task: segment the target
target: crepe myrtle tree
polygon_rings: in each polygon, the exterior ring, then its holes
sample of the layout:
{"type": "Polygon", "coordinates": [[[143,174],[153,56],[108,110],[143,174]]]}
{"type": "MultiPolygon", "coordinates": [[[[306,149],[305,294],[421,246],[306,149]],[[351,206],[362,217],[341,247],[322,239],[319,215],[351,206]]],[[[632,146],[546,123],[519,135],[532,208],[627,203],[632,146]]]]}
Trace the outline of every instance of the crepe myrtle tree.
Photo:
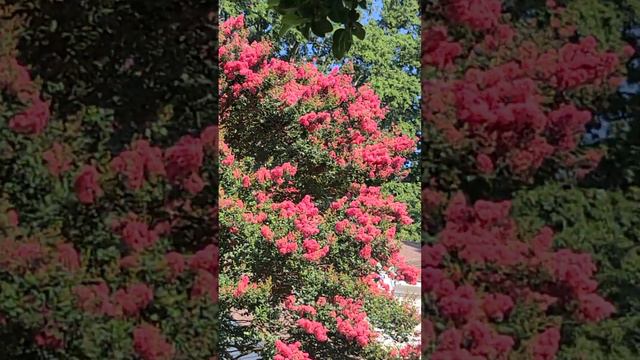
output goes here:
{"type": "Polygon", "coordinates": [[[376,94],[367,86],[355,87],[350,76],[336,69],[327,74],[320,72],[313,64],[282,61],[273,56],[273,50],[267,41],[249,41],[244,19],[241,15],[221,24],[219,54],[221,71],[220,92],[220,264],[221,358],[234,358],[229,349],[236,349],[242,353],[256,352],[273,359],[320,359],[337,358],[370,359],[413,358],[419,355],[417,346],[383,346],[378,339],[382,332],[401,344],[407,342],[419,323],[417,312],[409,305],[396,299],[381,278],[381,274],[415,284],[419,275],[418,269],[408,266],[399,254],[400,244],[395,234],[412,220],[405,204],[384,193],[379,185],[385,181],[406,174],[405,156],[414,150],[415,140],[393,130],[382,130],[377,126],[387,113],[376,94]]]}

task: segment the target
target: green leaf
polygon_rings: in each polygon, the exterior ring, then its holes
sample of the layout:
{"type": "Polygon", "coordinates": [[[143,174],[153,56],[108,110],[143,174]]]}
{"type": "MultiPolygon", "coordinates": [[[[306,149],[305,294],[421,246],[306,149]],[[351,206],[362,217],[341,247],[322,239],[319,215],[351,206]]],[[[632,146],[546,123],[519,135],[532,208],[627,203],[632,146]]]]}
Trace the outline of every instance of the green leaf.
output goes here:
{"type": "Polygon", "coordinates": [[[310,20],[315,18],[316,17],[320,17],[320,14],[317,13],[317,9],[311,4],[310,3],[306,3],[306,4],[301,5],[297,8],[296,13],[300,16],[306,19],[310,20]]]}
{"type": "Polygon", "coordinates": [[[356,10],[350,10],[349,13],[349,19],[353,22],[357,21],[360,17],[360,13],[356,10]]]}
{"type": "Polygon", "coordinates": [[[279,0],[278,3],[278,10],[281,11],[296,9],[299,7],[299,3],[297,1],[293,0],[279,0]]]}
{"type": "Polygon", "coordinates": [[[343,24],[347,22],[349,9],[346,8],[338,4],[334,4],[331,8],[331,10],[328,15],[329,19],[334,22],[343,24]]]}
{"type": "Polygon", "coordinates": [[[298,16],[295,14],[290,13],[282,16],[282,26],[280,30],[280,35],[284,35],[288,30],[292,28],[300,25],[306,22],[307,20],[298,16]]]}
{"type": "Polygon", "coordinates": [[[350,48],[352,44],[352,37],[350,32],[345,29],[339,29],[334,32],[333,37],[333,42],[332,49],[334,56],[338,59],[342,59],[342,58],[350,48]]]}
{"type": "Polygon", "coordinates": [[[311,31],[318,36],[323,36],[327,33],[331,32],[333,30],[333,26],[330,21],[325,18],[326,19],[321,19],[314,21],[311,25],[311,31]]]}
{"type": "Polygon", "coordinates": [[[353,29],[352,28],[353,35],[360,39],[360,40],[364,40],[366,32],[363,26],[358,21],[356,24],[355,22],[353,29]]]}

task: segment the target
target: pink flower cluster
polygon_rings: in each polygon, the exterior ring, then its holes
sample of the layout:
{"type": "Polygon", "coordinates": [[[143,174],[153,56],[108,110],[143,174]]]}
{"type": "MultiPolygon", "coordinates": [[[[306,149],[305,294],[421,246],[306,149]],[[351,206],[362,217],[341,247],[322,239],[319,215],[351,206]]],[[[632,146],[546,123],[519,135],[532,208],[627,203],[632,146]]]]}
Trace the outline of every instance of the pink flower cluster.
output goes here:
{"type": "Polygon", "coordinates": [[[0,239],[0,269],[11,271],[13,273],[40,272],[52,267],[58,266],[67,271],[74,272],[80,268],[80,256],[72,244],[63,242],[59,242],[53,247],[44,246],[40,242],[33,239],[28,239],[17,241],[9,237],[0,239]]]}
{"type": "Polygon", "coordinates": [[[301,125],[305,127],[309,132],[313,132],[317,130],[322,127],[322,125],[327,123],[331,118],[331,114],[327,112],[311,112],[300,117],[299,121],[301,125]]]}
{"type": "Polygon", "coordinates": [[[392,298],[394,296],[389,285],[383,282],[382,277],[377,273],[373,273],[362,277],[362,281],[369,289],[372,294],[383,296],[388,298],[392,298]]]}
{"type": "Polygon", "coordinates": [[[561,336],[559,328],[551,327],[538,334],[531,340],[530,347],[530,352],[535,360],[554,360],[556,354],[559,349],[561,336]]]}
{"type": "MultiPolygon", "coordinates": [[[[389,138],[384,138],[375,144],[368,145],[358,148],[353,151],[353,158],[356,165],[363,169],[369,169],[368,176],[371,178],[388,178],[395,174],[399,174],[403,172],[404,166],[406,161],[405,156],[392,154],[404,154],[415,147],[415,142],[407,136],[401,134],[401,136],[389,138]]],[[[335,158],[339,161],[341,159],[335,158]]]]}
{"type": "MultiPolygon", "coordinates": [[[[286,163],[270,170],[264,167],[250,175],[244,175],[238,164],[223,168],[230,172],[234,179],[242,179],[249,178],[247,189],[254,193],[256,206],[255,211],[244,207],[244,201],[221,197],[221,208],[226,209],[236,208],[241,214],[243,220],[249,223],[260,224],[260,234],[266,241],[275,245],[281,255],[289,255],[297,253],[299,249],[303,250],[302,257],[309,261],[318,262],[329,254],[332,244],[339,236],[353,239],[362,244],[359,254],[369,265],[382,264],[396,278],[412,283],[417,282],[419,270],[407,265],[398,253],[399,249],[395,236],[397,223],[404,225],[412,223],[405,204],[395,201],[392,196],[383,196],[380,188],[354,184],[349,194],[331,203],[328,213],[338,215],[342,220],[337,221],[333,227],[335,232],[321,232],[321,228],[325,221],[326,213],[322,213],[308,194],[298,202],[287,200],[276,202],[270,200],[284,182],[277,181],[287,174],[293,183],[296,167],[286,163]],[[291,225],[286,231],[276,230],[269,223],[286,220],[291,225]],[[267,191],[254,189],[260,185],[273,184],[267,191]],[[375,247],[379,248],[376,252],[372,251],[375,247]],[[324,238],[321,244],[320,238],[324,238]]],[[[232,155],[226,145],[223,154],[228,157],[232,155]]]]}
{"type": "Polygon", "coordinates": [[[185,259],[183,255],[175,251],[171,251],[164,255],[164,259],[165,265],[169,273],[169,279],[173,280],[175,279],[186,270],[186,263],[185,259]]]}
{"type": "MultiPolygon", "coordinates": [[[[114,157],[110,164],[111,170],[118,174],[122,174],[126,179],[127,188],[133,191],[139,190],[144,184],[146,180],[151,180],[160,177],[168,179],[173,184],[180,185],[190,193],[195,195],[202,191],[206,183],[199,174],[204,161],[205,149],[214,150],[213,146],[216,141],[216,127],[209,127],[204,130],[199,138],[188,135],[183,136],[176,144],[164,150],[151,145],[147,140],[135,140],[129,149],[114,157]]],[[[101,175],[94,165],[85,165],[80,171],[76,178],[75,185],[75,192],[80,202],[87,204],[94,203],[103,193],[100,183],[101,175]]],[[[61,145],[55,144],[53,148],[43,155],[48,164],[51,173],[56,176],[67,168],[68,161],[61,145]]]]}
{"type": "Polygon", "coordinates": [[[502,9],[502,0],[449,0],[445,1],[447,8],[447,13],[451,20],[455,22],[469,27],[474,30],[481,31],[490,29],[494,27],[498,24],[502,9]]]}
{"type": "Polygon", "coordinates": [[[310,261],[318,261],[329,252],[329,245],[321,246],[319,242],[312,238],[320,233],[319,225],[324,221],[322,216],[309,195],[307,195],[297,204],[289,200],[273,203],[271,205],[270,210],[277,212],[280,218],[292,220],[296,232],[289,232],[274,242],[280,254],[285,255],[295,252],[298,248],[298,238],[302,239],[302,246],[304,250],[303,257],[310,261]]]}
{"type": "Polygon", "coordinates": [[[64,340],[60,338],[56,332],[50,328],[46,328],[39,332],[35,337],[35,343],[40,347],[55,349],[62,349],[64,346],[64,340]]]}
{"type": "Polygon", "coordinates": [[[114,294],[110,294],[110,290],[108,286],[104,281],[98,284],[85,286],[81,285],[74,288],[74,292],[78,307],[84,311],[99,316],[122,317],[136,317],[153,301],[153,290],[147,285],[143,283],[134,283],[130,285],[125,289],[118,289],[114,294]]]}
{"type": "Polygon", "coordinates": [[[71,169],[72,161],[70,154],[70,150],[68,145],[55,142],[50,149],[44,152],[42,156],[43,160],[47,163],[47,167],[49,171],[54,177],[58,177],[64,173],[71,169]]]}
{"type": "Polygon", "coordinates": [[[410,284],[416,284],[420,276],[420,271],[416,268],[406,263],[405,259],[401,256],[399,252],[394,252],[391,257],[389,263],[396,269],[390,274],[394,279],[406,282],[410,284]]]}
{"type": "Polygon", "coordinates": [[[459,43],[453,41],[449,41],[448,31],[446,27],[442,26],[435,26],[422,32],[422,61],[423,65],[430,65],[440,69],[446,69],[451,68],[456,57],[460,56],[464,50],[459,43]]]}
{"type": "Polygon", "coordinates": [[[389,355],[393,358],[406,359],[421,359],[421,350],[419,345],[413,345],[407,344],[401,348],[397,349],[396,348],[392,349],[389,355]]]}
{"type": "MultiPolygon", "coordinates": [[[[481,173],[492,173],[499,166],[506,164],[515,176],[527,177],[539,169],[547,159],[557,154],[561,155],[575,149],[587,123],[591,120],[590,112],[577,109],[573,104],[564,104],[552,109],[546,109],[540,88],[541,84],[536,82],[526,75],[522,67],[515,63],[508,63],[486,71],[472,69],[467,72],[464,79],[448,84],[436,85],[430,101],[431,109],[435,122],[445,130],[450,126],[466,128],[466,138],[478,144],[477,167],[481,173]],[[441,117],[448,113],[451,108],[456,108],[455,113],[460,125],[456,125],[441,117]],[[434,97],[448,93],[441,100],[434,97]]],[[[450,141],[459,141],[456,137],[449,136],[450,141]]]]}
{"type": "Polygon", "coordinates": [[[49,120],[50,114],[49,103],[42,100],[38,91],[26,67],[19,64],[14,57],[6,56],[0,56],[0,89],[15,97],[27,107],[12,117],[9,121],[9,126],[14,132],[29,135],[37,135],[43,132],[49,120]]]}
{"type": "Polygon", "coordinates": [[[174,358],[175,351],[174,346],[168,343],[158,328],[145,322],[134,330],[133,335],[133,343],[136,353],[144,360],[168,360],[174,358]]]}
{"type": "Polygon", "coordinates": [[[130,214],[128,217],[117,221],[112,224],[112,228],[121,235],[122,238],[125,245],[134,252],[138,252],[150,247],[153,246],[158,239],[158,233],[152,229],[149,228],[148,224],[141,221],[134,214],[130,214]]]}
{"type": "Polygon", "coordinates": [[[309,334],[315,335],[316,340],[320,342],[324,342],[328,340],[327,334],[328,330],[322,323],[315,321],[303,318],[302,318],[297,321],[297,325],[301,328],[305,330],[309,334]]]}
{"type": "Polygon", "coordinates": [[[274,356],[274,360],[312,360],[309,356],[309,354],[300,350],[302,344],[299,342],[297,342],[290,344],[285,343],[277,339],[275,343],[276,351],[276,355],[274,356]]]}
{"type": "Polygon", "coordinates": [[[441,360],[456,358],[480,360],[487,359],[507,359],[510,352],[514,344],[513,338],[505,335],[500,335],[491,327],[487,324],[479,321],[470,321],[460,329],[454,328],[450,328],[441,333],[438,339],[438,346],[436,351],[431,358],[441,360]]]}
{"type": "Polygon", "coordinates": [[[340,310],[335,311],[330,314],[336,321],[337,331],[341,334],[348,340],[355,341],[359,346],[364,347],[368,345],[370,341],[374,340],[378,335],[372,328],[367,319],[367,314],[362,310],[362,302],[336,295],[334,300],[340,310]]]}
{"type": "Polygon", "coordinates": [[[548,80],[551,85],[561,90],[572,89],[589,84],[598,85],[608,85],[606,80],[615,73],[620,63],[620,59],[616,53],[608,52],[601,52],[598,48],[597,40],[592,36],[583,37],[578,43],[567,43],[557,50],[553,49],[543,53],[537,50],[532,43],[525,43],[521,51],[520,58],[523,62],[523,67],[534,74],[534,76],[542,80],[548,80]]]}
{"type": "Polygon", "coordinates": [[[238,283],[236,288],[233,293],[233,297],[237,298],[241,297],[251,288],[257,288],[257,284],[254,284],[250,283],[250,279],[247,275],[243,275],[238,283]]]}
{"type": "Polygon", "coordinates": [[[212,302],[216,302],[218,297],[219,247],[213,244],[210,244],[195,253],[189,260],[189,266],[192,271],[196,273],[196,279],[191,292],[192,298],[199,298],[207,294],[212,302]]]}
{"type": "Polygon", "coordinates": [[[153,290],[145,284],[139,283],[136,283],[129,285],[127,289],[118,289],[113,296],[116,304],[123,309],[121,310],[125,316],[136,316],[140,311],[148,306],[153,299],[153,290]]]}
{"type": "MultiPolygon", "coordinates": [[[[285,181],[285,175],[291,178],[295,176],[297,172],[297,167],[288,162],[270,169],[263,167],[257,170],[254,176],[259,184],[264,184],[270,182],[274,183],[278,185],[282,185],[285,181]]],[[[249,182],[245,187],[249,187],[251,182],[249,182]]],[[[243,178],[243,186],[245,185],[245,181],[243,178]]]]}
{"type": "MultiPolygon", "coordinates": [[[[102,281],[97,284],[89,285],[81,285],[74,288],[77,305],[84,311],[99,316],[122,317],[136,317],[153,301],[153,289],[144,283],[132,283],[125,289],[119,289],[112,295],[106,282],[102,281]]],[[[209,245],[192,256],[189,260],[188,265],[195,277],[191,294],[193,298],[199,298],[207,293],[213,302],[217,300],[217,284],[216,277],[218,265],[217,254],[217,246],[209,245]]],[[[186,265],[183,256],[176,252],[171,252],[164,256],[170,278],[175,278],[186,270],[186,265]]]]}
{"type": "Polygon", "coordinates": [[[104,194],[104,193],[100,184],[100,174],[94,165],[84,165],[79,172],[74,183],[74,190],[79,201],[84,204],[91,204],[104,194]]]}
{"type": "Polygon", "coordinates": [[[406,204],[394,201],[393,196],[384,196],[381,192],[381,188],[362,185],[354,185],[353,194],[339,199],[331,204],[331,209],[345,213],[344,218],[335,224],[335,230],[337,235],[349,235],[363,245],[360,252],[361,256],[373,265],[380,263],[389,265],[384,266],[387,270],[391,266],[396,268],[390,274],[400,280],[415,284],[418,278],[419,270],[407,265],[399,254],[399,248],[395,240],[396,228],[395,224],[391,226],[385,225],[391,223],[409,224],[413,222],[407,211],[406,204]],[[378,247],[382,249],[387,249],[387,253],[373,254],[373,247],[378,247]]]}
{"type": "Polygon", "coordinates": [[[328,334],[330,330],[320,321],[313,320],[318,314],[318,309],[322,308],[324,313],[327,309],[330,318],[334,320],[335,331],[349,341],[352,341],[361,347],[365,347],[379,335],[372,328],[369,322],[361,301],[336,295],[333,300],[333,303],[329,303],[326,298],[320,297],[316,302],[315,306],[303,304],[295,305],[296,299],[294,295],[290,295],[283,301],[283,308],[298,314],[299,318],[295,324],[307,333],[313,335],[318,342],[325,342],[329,340],[328,334]]]}
{"type": "Polygon", "coordinates": [[[298,248],[298,244],[295,233],[291,232],[276,241],[276,245],[280,254],[285,255],[295,252],[298,248]]]}
{"type": "Polygon", "coordinates": [[[132,143],[131,149],[122,152],[111,161],[111,168],[115,171],[124,175],[127,179],[127,185],[131,190],[136,190],[142,187],[146,177],[166,175],[165,167],[163,161],[162,150],[156,147],[152,147],[147,140],[137,140],[132,143]]]}
{"type": "Polygon", "coordinates": [[[188,135],[185,135],[174,145],[166,150],[164,154],[164,158],[167,177],[172,182],[180,182],[186,190],[193,194],[197,194],[204,188],[205,184],[203,180],[200,176],[199,171],[203,164],[204,158],[204,146],[201,140],[188,135]]]}
{"type": "MultiPolygon", "coordinates": [[[[283,307],[288,310],[292,311],[301,315],[307,314],[312,315],[318,314],[316,308],[310,305],[300,304],[302,305],[296,305],[296,297],[293,295],[289,295],[284,299],[283,303],[283,307]]],[[[325,301],[322,305],[326,304],[325,301]]]]}

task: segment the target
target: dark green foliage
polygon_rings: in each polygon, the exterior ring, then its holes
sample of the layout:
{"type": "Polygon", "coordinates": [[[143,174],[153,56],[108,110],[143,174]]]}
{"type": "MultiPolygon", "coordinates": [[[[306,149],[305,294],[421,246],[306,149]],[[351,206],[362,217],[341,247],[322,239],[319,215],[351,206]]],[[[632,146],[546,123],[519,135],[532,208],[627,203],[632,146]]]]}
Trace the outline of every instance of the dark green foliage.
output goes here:
{"type": "Polygon", "coordinates": [[[333,41],[332,50],[335,57],[340,60],[349,50],[353,43],[353,38],[364,39],[366,34],[363,24],[359,21],[361,16],[360,10],[366,10],[369,5],[367,0],[308,0],[304,1],[290,0],[269,0],[267,4],[281,15],[281,34],[294,27],[298,29],[308,37],[311,33],[322,38],[333,31],[333,41]],[[334,31],[334,23],[341,27],[334,31]]]}
{"type": "Polygon", "coordinates": [[[28,23],[19,43],[20,60],[31,67],[34,78],[39,75],[44,81],[43,91],[52,99],[52,111],[63,119],[87,105],[93,105],[114,110],[114,118],[118,125],[118,134],[110,144],[117,150],[127,143],[134,132],[144,128],[157,118],[159,111],[166,106],[170,107],[176,121],[168,129],[170,133],[189,124],[199,128],[215,115],[216,99],[214,65],[216,7],[214,1],[198,0],[183,1],[173,0],[150,0],[136,1],[112,0],[88,0],[74,1],[42,0],[34,1],[8,0],[18,6],[16,13],[28,16],[28,23]]]}

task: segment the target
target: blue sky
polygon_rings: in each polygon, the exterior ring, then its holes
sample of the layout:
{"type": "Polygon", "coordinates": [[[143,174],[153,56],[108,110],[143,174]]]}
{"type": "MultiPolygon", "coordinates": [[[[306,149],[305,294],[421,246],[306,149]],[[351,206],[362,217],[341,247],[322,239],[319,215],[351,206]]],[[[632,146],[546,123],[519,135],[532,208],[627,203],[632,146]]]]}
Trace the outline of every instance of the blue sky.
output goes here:
{"type": "Polygon", "coordinates": [[[381,12],[383,5],[383,4],[382,0],[374,0],[372,8],[367,10],[363,15],[362,13],[362,21],[363,25],[368,23],[370,19],[378,20],[381,16],[381,12]]]}

